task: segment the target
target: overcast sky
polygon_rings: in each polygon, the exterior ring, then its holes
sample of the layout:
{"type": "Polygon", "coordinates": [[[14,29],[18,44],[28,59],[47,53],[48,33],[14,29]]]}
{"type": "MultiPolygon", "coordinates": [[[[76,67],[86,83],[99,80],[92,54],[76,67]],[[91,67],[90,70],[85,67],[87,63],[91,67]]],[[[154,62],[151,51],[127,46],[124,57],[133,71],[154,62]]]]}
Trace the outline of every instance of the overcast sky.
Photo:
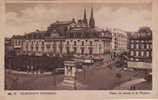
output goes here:
{"type": "Polygon", "coordinates": [[[152,20],[152,5],[150,4],[99,4],[87,4],[89,3],[83,4],[79,3],[75,4],[69,4],[71,3],[63,4],[60,3],[56,4],[53,3],[49,4],[29,3],[25,4],[19,3],[18,4],[14,3],[10,3],[6,4],[6,14],[7,22],[6,27],[7,25],[6,33],[7,31],[7,36],[11,36],[15,34],[21,34],[21,35],[25,33],[31,32],[37,29],[42,30],[46,30],[49,25],[57,20],[61,21],[64,20],[72,20],[70,19],[74,18],[77,20],[83,18],[83,12],[85,7],[87,10],[87,17],[89,21],[90,10],[92,6],[94,10],[94,16],[95,22],[97,27],[106,28],[106,27],[113,28],[119,28],[126,31],[136,31],[142,26],[151,26],[152,20]]]}

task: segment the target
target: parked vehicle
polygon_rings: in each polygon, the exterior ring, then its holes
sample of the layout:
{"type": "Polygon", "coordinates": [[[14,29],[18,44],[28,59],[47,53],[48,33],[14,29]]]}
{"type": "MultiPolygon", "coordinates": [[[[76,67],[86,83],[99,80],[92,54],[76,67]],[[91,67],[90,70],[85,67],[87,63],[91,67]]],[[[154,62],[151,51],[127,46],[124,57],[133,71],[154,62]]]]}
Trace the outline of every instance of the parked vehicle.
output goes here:
{"type": "Polygon", "coordinates": [[[56,68],[55,70],[55,74],[64,74],[64,68],[56,68]]]}
{"type": "Polygon", "coordinates": [[[101,62],[105,59],[101,58],[93,58],[93,61],[96,62],[101,62]]]}
{"type": "Polygon", "coordinates": [[[83,64],[93,64],[95,62],[91,59],[85,59],[83,62],[83,64]]]}

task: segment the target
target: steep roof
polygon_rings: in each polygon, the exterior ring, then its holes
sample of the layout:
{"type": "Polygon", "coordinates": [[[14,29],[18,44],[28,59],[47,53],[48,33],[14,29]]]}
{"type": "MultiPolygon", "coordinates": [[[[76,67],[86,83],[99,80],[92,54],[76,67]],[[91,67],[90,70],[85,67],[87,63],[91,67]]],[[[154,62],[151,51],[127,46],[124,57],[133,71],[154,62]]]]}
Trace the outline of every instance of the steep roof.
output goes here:
{"type": "Polygon", "coordinates": [[[54,23],[50,25],[68,25],[73,23],[73,20],[69,20],[71,21],[57,21],[54,23]]]}
{"type": "Polygon", "coordinates": [[[137,32],[133,33],[130,37],[132,39],[152,39],[152,33],[150,32],[151,33],[143,32],[137,32]]]}

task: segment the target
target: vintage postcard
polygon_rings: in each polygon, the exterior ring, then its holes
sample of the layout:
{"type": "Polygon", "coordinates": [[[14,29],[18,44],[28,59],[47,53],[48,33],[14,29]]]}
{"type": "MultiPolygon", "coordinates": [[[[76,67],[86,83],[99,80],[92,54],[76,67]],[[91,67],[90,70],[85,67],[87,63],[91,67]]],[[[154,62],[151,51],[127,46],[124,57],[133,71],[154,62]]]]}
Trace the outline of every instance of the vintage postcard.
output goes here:
{"type": "Polygon", "coordinates": [[[7,0],[2,8],[4,15],[1,21],[5,20],[5,26],[2,37],[3,39],[3,50],[1,58],[2,65],[1,76],[3,76],[2,80],[3,96],[7,98],[6,100],[14,99],[19,97],[32,96],[39,96],[43,98],[50,96],[52,97],[63,99],[69,95],[72,97],[75,95],[79,98],[104,99],[111,98],[115,99],[120,98],[155,98],[158,94],[157,88],[156,65],[157,54],[156,53],[157,48],[156,44],[157,34],[156,13],[158,2],[155,0],[142,0],[141,2],[128,0],[118,1],[114,0],[110,1],[65,1],[56,1],[30,0],[26,1],[22,0],[7,0]]]}

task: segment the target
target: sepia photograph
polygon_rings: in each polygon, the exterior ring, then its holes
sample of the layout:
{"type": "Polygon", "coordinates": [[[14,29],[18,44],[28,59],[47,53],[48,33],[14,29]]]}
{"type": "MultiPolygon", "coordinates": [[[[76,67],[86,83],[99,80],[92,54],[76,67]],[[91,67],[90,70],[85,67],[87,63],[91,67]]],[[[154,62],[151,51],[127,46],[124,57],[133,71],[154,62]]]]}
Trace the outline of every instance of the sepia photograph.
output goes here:
{"type": "Polygon", "coordinates": [[[138,3],[5,3],[6,23],[6,30],[4,43],[5,61],[5,90],[130,90],[152,90],[152,32],[152,3],[142,4],[138,3]]]}

